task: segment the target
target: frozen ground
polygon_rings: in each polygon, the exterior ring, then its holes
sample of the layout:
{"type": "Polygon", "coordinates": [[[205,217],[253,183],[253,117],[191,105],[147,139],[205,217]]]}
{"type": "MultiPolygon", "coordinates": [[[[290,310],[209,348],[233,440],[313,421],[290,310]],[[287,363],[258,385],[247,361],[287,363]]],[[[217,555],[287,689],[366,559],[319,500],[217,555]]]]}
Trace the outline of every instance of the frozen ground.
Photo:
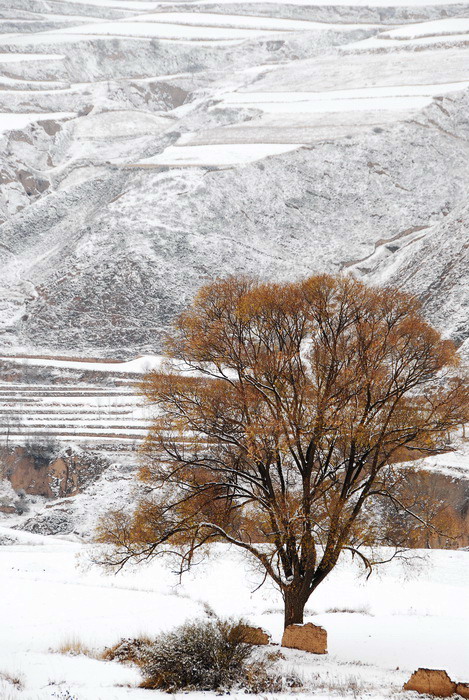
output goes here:
{"type": "MultiPolygon", "coordinates": [[[[240,615],[271,632],[274,642],[279,643],[282,629],[281,600],[278,593],[268,585],[254,592],[260,578],[237,552],[219,544],[208,562],[198,566],[181,583],[160,563],[110,577],[93,568],[85,570],[86,546],[75,542],[41,537],[0,528],[0,538],[7,543],[0,547],[0,574],[2,594],[0,601],[0,673],[20,677],[24,689],[18,690],[4,680],[1,697],[10,700],[47,700],[64,697],[66,689],[78,700],[115,700],[148,697],[148,692],[136,689],[141,676],[136,669],[80,656],[68,656],[54,653],[66,640],[79,640],[92,650],[99,650],[125,636],[157,633],[191,618],[204,616],[207,604],[221,616],[240,615]]],[[[322,698],[340,697],[395,698],[412,697],[401,692],[402,685],[417,666],[444,668],[457,680],[467,679],[467,651],[469,647],[469,602],[467,596],[468,552],[436,551],[415,553],[420,557],[412,568],[399,562],[388,563],[366,582],[357,566],[346,558],[319,589],[309,603],[307,619],[324,626],[328,632],[329,655],[322,657],[286,650],[284,668],[295,669],[307,684],[306,696],[322,698]]]]}

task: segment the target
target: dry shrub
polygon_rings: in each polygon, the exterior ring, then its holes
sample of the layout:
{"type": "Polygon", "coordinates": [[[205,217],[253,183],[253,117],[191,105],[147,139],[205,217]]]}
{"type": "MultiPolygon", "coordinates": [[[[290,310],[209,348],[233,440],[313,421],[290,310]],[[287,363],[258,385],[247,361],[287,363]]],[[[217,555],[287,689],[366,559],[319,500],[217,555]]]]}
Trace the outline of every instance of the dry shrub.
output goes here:
{"type": "Polygon", "coordinates": [[[296,677],[286,678],[271,671],[271,661],[252,659],[253,646],[245,642],[244,621],[222,620],[217,618],[204,621],[189,622],[171,632],[159,635],[144,652],[142,668],[145,678],[140,687],[165,690],[170,693],[179,690],[214,690],[220,692],[227,692],[232,688],[239,688],[248,693],[279,692],[289,687],[297,687],[302,684],[296,677]]]}
{"type": "Polygon", "coordinates": [[[272,662],[268,660],[258,660],[246,665],[244,676],[239,683],[239,687],[248,693],[257,695],[263,693],[280,693],[304,687],[301,679],[294,673],[282,674],[273,670],[272,666],[272,662]]]}
{"type": "Polygon", "coordinates": [[[172,691],[183,689],[214,690],[229,689],[238,682],[243,674],[252,651],[252,646],[244,643],[244,635],[241,622],[212,620],[187,623],[173,631],[159,635],[144,656],[143,671],[146,678],[142,686],[148,688],[156,688],[172,691]]]}
{"type": "Polygon", "coordinates": [[[126,638],[121,640],[113,646],[105,648],[100,657],[101,659],[109,661],[117,661],[123,663],[134,663],[140,666],[143,664],[143,658],[146,653],[151,648],[152,640],[147,637],[141,637],[137,638],[126,638]]]}

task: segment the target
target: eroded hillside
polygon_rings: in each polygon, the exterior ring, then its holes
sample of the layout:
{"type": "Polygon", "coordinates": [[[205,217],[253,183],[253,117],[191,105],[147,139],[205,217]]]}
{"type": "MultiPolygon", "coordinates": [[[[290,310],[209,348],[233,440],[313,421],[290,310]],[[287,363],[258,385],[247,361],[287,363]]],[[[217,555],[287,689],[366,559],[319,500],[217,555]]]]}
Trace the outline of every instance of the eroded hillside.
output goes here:
{"type": "Polygon", "coordinates": [[[421,295],[428,317],[459,342],[467,338],[467,231],[465,221],[468,181],[469,5],[465,3],[377,0],[370,6],[343,0],[331,7],[305,0],[274,2],[197,2],[177,3],[129,0],[13,0],[0,10],[1,292],[0,308],[3,349],[9,353],[53,353],[124,358],[159,349],[161,334],[204,278],[243,271],[281,280],[320,271],[353,270],[365,279],[391,281],[421,295]]]}

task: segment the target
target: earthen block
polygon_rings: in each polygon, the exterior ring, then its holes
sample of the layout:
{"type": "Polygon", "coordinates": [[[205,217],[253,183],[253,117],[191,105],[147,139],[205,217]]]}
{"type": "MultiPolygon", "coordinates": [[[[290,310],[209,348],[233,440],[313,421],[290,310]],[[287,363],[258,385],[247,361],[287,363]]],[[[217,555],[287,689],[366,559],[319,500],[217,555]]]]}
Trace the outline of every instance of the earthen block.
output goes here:
{"type": "Polygon", "coordinates": [[[255,627],[248,625],[243,625],[242,627],[244,639],[245,643],[256,645],[268,645],[270,642],[270,635],[266,632],[260,627],[255,627]]]}
{"type": "Polygon", "coordinates": [[[466,699],[469,699],[469,683],[458,683],[456,687],[456,693],[466,699]]]}
{"type": "Polygon", "coordinates": [[[327,633],[325,629],[319,626],[309,623],[302,625],[294,624],[287,627],[283,633],[282,642],[282,646],[306,651],[317,654],[327,654],[327,633]]]}
{"type": "Polygon", "coordinates": [[[448,697],[452,695],[456,692],[456,684],[451,680],[446,671],[442,670],[420,668],[414,672],[409,680],[404,686],[404,690],[412,690],[424,694],[433,695],[439,697],[448,697]]]}

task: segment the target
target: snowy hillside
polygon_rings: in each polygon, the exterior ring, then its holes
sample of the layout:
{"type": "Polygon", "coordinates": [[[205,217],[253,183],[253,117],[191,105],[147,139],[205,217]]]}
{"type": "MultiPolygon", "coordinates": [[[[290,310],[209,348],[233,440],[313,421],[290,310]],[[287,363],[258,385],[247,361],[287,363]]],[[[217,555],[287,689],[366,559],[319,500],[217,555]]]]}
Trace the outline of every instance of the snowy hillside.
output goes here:
{"type": "Polygon", "coordinates": [[[12,0],[0,6],[0,263],[0,327],[3,352],[128,358],[159,350],[161,333],[204,279],[242,270],[278,280],[321,271],[353,270],[366,279],[392,281],[421,295],[429,317],[459,342],[467,338],[467,231],[465,221],[469,175],[467,110],[469,101],[469,4],[437,0],[343,0],[327,6],[313,0],[161,2],[154,0],[12,0]]]}

